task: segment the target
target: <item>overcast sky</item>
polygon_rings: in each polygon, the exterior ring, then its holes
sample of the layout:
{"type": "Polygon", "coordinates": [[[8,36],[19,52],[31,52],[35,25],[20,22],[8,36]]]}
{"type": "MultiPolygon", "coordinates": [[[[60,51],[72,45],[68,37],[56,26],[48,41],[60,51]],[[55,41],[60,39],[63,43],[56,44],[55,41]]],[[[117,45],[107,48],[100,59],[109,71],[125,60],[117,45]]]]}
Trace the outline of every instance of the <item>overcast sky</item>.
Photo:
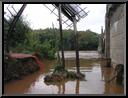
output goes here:
{"type": "MultiPolygon", "coordinates": [[[[52,13],[51,15],[51,12],[42,4],[28,4],[25,9],[22,15],[24,16],[25,20],[29,22],[31,28],[34,29],[44,29],[50,27],[52,28],[52,22],[54,25],[54,27],[58,28],[59,26],[58,20],[57,22],[58,17],[52,13]]],[[[106,5],[107,4],[81,4],[81,6],[82,8],[87,7],[85,10],[86,12],[89,11],[88,15],[84,18],[80,20],[77,24],[77,30],[80,31],[80,30],[84,31],[88,29],[89,29],[95,32],[100,33],[101,33],[101,27],[102,25],[104,29],[105,21],[106,5]]],[[[17,6],[15,3],[14,7],[16,10],[17,12],[21,6],[21,4],[17,4],[17,6]]],[[[53,9],[53,6],[49,4],[47,6],[51,9],[53,9]]],[[[62,24],[64,30],[67,26],[66,24],[62,24]]],[[[13,10],[10,4],[9,8],[12,12],[13,10]]],[[[7,13],[6,7],[9,5],[7,5],[6,4],[4,8],[7,13]]],[[[66,19],[62,14],[63,20],[67,20],[66,19]]],[[[55,13],[58,14],[57,10],[55,10],[55,13]]],[[[70,24],[71,22],[69,21],[66,23],[70,24]]]]}

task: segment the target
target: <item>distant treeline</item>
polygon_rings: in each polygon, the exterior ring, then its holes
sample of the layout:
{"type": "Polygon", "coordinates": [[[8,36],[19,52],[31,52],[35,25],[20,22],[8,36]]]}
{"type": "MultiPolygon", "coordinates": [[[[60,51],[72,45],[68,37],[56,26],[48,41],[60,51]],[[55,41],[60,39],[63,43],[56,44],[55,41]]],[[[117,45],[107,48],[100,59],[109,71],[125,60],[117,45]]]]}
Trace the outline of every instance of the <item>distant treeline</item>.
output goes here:
{"type": "MultiPolygon", "coordinates": [[[[99,35],[97,33],[90,30],[85,30],[87,31],[78,31],[78,36],[79,46],[79,50],[97,50],[99,41],[98,38],[99,35]]],[[[41,29],[32,31],[34,32],[38,34],[39,34],[39,38],[42,42],[48,40],[53,40],[54,43],[54,36],[57,36],[58,39],[56,40],[59,40],[59,34],[60,34],[58,29],[56,29],[48,28],[43,30],[41,29]]],[[[75,39],[74,35],[74,31],[70,29],[71,30],[63,30],[63,40],[64,50],[75,50],[75,42],[74,37],[75,39]]],[[[54,48],[54,44],[53,42],[53,46],[54,48]]],[[[59,47],[60,49],[60,44],[59,47]]]]}

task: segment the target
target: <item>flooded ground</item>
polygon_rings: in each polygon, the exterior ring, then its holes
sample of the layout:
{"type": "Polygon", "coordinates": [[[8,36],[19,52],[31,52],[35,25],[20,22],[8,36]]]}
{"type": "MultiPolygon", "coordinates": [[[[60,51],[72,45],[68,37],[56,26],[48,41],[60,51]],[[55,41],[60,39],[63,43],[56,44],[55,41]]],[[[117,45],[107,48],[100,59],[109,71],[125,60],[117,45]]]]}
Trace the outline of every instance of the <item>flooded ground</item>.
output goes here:
{"type": "MultiPolygon", "coordinates": [[[[87,59],[80,56],[80,71],[85,74],[85,80],[87,81],[74,80],[76,81],[63,81],[59,84],[53,85],[46,85],[44,82],[44,76],[48,73],[53,71],[53,68],[56,62],[56,60],[43,60],[45,67],[44,69],[34,73],[28,76],[25,76],[23,79],[19,80],[12,81],[4,85],[4,91],[5,95],[14,94],[109,94],[107,95],[114,94],[123,94],[124,90],[122,86],[116,84],[114,80],[110,83],[106,83],[105,81],[110,80],[113,75],[113,68],[108,68],[104,67],[106,63],[106,61],[104,60],[87,58],[87,59]]],[[[65,64],[66,62],[66,69],[68,69],[70,71],[75,71],[75,58],[71,58],[73,59],[66,59],[65,64]]],[[[92,57],[93,56],[92,54],[94,53],[91,53],[92,57]]],[[[88,53],[87,53],[88,55],[90,54],[88,53]]],[[[82,56],[84,56],[83,54],[82,56]]],[[[69,57],[68,55],[67,57],[69,57]]]]}
{"type": "MultiPolygon", "coordinates": [[[[99,55],[97,51],[79,51],[79,56],[80,54],[79,58],[84,59],[90,59],[91,57],[91,59],[95,58],[99,58],[99,55]]],[[[64,55],[65,59],[75,59],[76,53],[73,51],[64,51],[64,55]]],[[[60,54],[61,57],[61,52],[59,52],[60,54]]]]}

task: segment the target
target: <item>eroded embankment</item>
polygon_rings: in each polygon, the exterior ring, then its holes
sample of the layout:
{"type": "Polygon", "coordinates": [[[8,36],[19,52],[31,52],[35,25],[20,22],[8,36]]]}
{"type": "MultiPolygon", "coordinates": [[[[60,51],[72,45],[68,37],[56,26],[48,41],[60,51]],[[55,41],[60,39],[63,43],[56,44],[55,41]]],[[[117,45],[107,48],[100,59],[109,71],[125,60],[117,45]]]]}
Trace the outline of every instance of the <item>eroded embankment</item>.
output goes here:
{"type": "Polygon", "coordinates": [[[41,60],[37,57],[30,54],[25,54],[11,53],[13,54],[9,54],[7,58],[4,59],[4,79],[5,83],[11,80],[20,79],[24,76],[25,76],[34,72],[40,69],[43,69],[44,67],[44,65],[41,60]]]}

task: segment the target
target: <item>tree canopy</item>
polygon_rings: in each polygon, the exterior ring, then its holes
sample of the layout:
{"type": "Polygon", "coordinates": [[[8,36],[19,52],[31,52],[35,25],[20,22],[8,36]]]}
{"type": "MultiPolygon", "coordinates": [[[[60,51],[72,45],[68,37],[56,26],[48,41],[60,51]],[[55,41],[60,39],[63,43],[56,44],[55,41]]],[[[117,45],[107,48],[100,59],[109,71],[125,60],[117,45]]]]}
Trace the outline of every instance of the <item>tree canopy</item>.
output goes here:
{"type": "MultiPolygon", "coordinates": [[[[97,33],[90,30],[85,30],[87,31],[78,31],[78,36],[79,46],[79,50],[97,50],[98,44],[99,43],[98,40],[99,42],[98,37],[99,35],[97,33]]],[[[74,35],[74,31],[72,30],[63,30],[63,38],[64,46],[64,50],[75,50],[74,35]]],[[[56,37],[57,35],[59,39],[59,30],[57,29],[53,30],[55,29],[48,28],[47,29],[41,30],[42,29],[38,30],[34,30],[34,32],[39,34],[39,38],[42,42],[46,40],[51,40],[51,43],[53,39],[54,41],[54,38],[53,33],[56,32],[55,35],[56,33],[56,37]]],[[[59,46],[60,48],[60,45],[59,46]]]]}

